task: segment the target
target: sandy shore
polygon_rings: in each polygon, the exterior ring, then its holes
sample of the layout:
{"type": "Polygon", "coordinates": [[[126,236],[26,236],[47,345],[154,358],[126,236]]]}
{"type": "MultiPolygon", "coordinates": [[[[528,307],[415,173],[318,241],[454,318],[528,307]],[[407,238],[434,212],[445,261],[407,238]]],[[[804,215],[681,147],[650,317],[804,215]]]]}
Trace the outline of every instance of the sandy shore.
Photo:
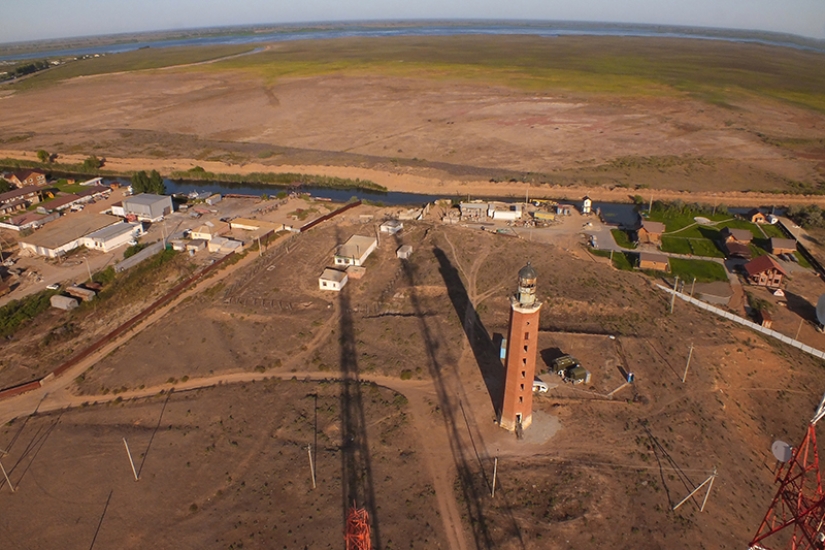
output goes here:
{"type": "MultiPolygon", "coordinates": [[[[230,164],[221,162],[187,159],[130,158],[106,157],[105,168],[112,171],[125,172],[154,169],[167,176],[176,171],[185,171],[197,166],[217,174],[248,174],[258,172],[285,173],[299,173],[355,179],[359,178],[373,181],[392,191],[453,196],[459,195],[480,196],[523,197],[528,193],[531,198],[548,198],[577,201],[586,195],[597,201],[618,202],[631,202],[634,195],[639,195],[649,200],[651,196],[656,200],[695,202],[733,206],[798,205],[816,204],[825,208],[825,196],[805,195],[784,195],[754,192],[720,192],[716,193],[647,189],[636,190],[625,188],[542,185],[528,185],[523,183],[457,180],[428,177],[404,170],[388,171],[346,166],[314,165],[280,165],[261,163],[230,164]]],[[[33,161],[37,160],[35,152],[12,150],[0,150],[0,157],[33,161]]],[[[59,159],[62,164],[81,164],[86,155],[61,155],[59,159]]]]}

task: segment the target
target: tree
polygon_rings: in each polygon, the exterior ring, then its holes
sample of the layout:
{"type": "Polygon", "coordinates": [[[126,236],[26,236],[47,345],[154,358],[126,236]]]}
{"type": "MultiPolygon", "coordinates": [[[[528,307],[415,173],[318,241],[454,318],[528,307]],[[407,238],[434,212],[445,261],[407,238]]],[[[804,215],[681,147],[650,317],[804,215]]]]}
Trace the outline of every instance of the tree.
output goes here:
{"type": "Polygon", "coordinates": [[[46,150],[40,149],[36,153],[39,160],[43,163],[49,161],[50,157],[50,155],[46,150]]]}
{"type": "Polygon", "coordinates": [[[103,163],[103,162],[94,155],[91,155],[83,161],[83,169],[86,171],[94,171],[99,170],[103,163]]]}
{"type": "Polygon", "coordinates": [[[132,190],[134,194],[146,193],[161,194],[166,194],[165,185],[162,176],[155,170],[153,170],[149,176],[145,171],[136,172],[131,179],[132,190]]]}

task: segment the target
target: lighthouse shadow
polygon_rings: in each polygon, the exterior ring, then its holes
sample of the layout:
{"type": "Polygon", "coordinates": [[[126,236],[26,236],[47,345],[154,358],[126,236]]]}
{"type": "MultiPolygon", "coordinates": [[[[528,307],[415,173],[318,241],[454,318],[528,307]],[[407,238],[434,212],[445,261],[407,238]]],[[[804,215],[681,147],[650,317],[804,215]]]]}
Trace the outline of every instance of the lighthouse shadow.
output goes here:
{"type": "Polygon", "coordinates": [[[436,247],[432,250],[439,264],[439,271],[444,281],[449,298],[462,324],[464,332],[468,340],[481,373],[497,417],[500,413],[503,401],[504,371],[499,355],[499,350],[490,334],[479,317],[476,310],[471,301],[458,271],[452,264],[441,248],[436,247]]]}

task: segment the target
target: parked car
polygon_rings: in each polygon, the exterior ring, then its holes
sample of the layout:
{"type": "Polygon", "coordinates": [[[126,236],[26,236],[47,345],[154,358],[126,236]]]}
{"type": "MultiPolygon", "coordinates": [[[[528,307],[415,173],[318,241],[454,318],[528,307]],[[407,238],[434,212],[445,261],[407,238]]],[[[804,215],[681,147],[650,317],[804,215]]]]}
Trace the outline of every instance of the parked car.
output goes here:
{"type": "Polygon", "coordinates": [[[51,290],[56,290],[60,289],[60,283],[53,283],[48,285],[47,285],[46,289],[51,290]]]}

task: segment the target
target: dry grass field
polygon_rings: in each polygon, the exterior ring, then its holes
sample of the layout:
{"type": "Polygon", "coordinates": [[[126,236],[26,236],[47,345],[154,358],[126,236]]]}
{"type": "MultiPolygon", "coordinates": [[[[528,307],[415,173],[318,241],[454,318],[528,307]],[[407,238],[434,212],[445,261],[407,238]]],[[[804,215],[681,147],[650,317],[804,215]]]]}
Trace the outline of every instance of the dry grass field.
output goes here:
{"type": "Polygon", "coordinates": [[[45,149],[61,154],[90,154],[139,160],[141,165],[162,167],[179,158],[190,166],[210,161],[236,172],[245,165],[368,168],[399,176],[416,175],[453,190],[457,182],[520,181],[701,191],[742,190],[817,192],[825,170],[822,136],[825,125],[825,76],[821,54],[761,46],[709,41],[619,38],[466,37],[360,39],[272,44],[263,51],[194,66],[187,61],[220,56],[220,52],[161,54],[147,51],[90,61],[62,73],[50,71],[2,89],[5,115],[0,123],[0,144],[8,151],[45,149]]]}

